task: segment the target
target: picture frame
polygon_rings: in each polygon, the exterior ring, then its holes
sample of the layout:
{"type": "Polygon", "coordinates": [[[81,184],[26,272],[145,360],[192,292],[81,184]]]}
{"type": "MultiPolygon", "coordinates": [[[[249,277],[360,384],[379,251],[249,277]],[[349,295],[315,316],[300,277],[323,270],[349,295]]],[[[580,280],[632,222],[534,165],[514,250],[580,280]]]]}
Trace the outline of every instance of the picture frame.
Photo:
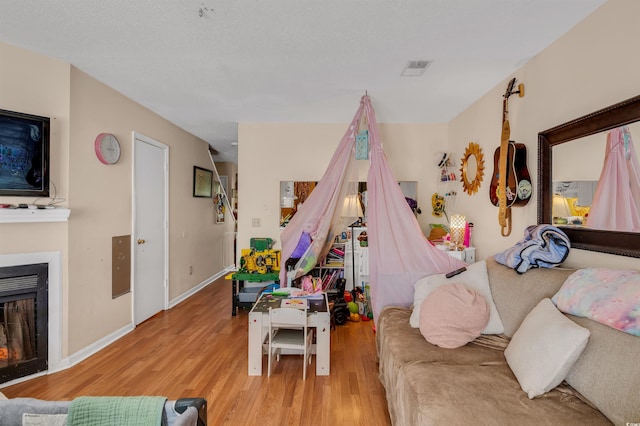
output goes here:
{"type": "Polygon", "coordinates": [[[212,190],[213,172],[210,170],[196,166],[194,166],[193,171],[193,197],[204,198],[212,198],[212,190]]]}

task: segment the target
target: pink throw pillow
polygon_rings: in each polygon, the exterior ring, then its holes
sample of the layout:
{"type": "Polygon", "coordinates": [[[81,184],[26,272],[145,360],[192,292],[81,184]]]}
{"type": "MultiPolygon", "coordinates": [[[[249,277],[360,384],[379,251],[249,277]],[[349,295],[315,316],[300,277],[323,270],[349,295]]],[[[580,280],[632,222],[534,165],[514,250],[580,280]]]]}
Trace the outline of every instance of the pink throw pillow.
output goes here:
{"type": "Polygon", "coordinates": [[[429,343],[445,348],[456,348],[462,346],[480,336],[489,321],[490,313],[489,307],[484,297],[475,291],[461,284],[453,283],[440,286],[431,293],[423,302],[420,309],[420,317],[419,328],[421,333],[429,343]]]}

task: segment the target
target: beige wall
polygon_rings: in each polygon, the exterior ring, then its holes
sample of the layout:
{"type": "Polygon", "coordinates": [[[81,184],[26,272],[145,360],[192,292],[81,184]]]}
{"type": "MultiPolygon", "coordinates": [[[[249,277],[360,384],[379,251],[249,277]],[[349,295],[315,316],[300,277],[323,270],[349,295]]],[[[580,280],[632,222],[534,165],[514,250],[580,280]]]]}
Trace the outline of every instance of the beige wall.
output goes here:
{"type": "MultiPolygon", "coordinates": [[[[248,248],[251,237],[269,237],[275,239],[280,248],[280,204],[280,181],[315,181],[320,180],[349,123],[331,124],[266,124],[252,123],[239,125],[239,211],[238,248],[248,248]],[[261,227],[252,227],[252,218],[260,219],[261,227]]],[[[418,218],[423,230],[428,228],[428,224],[437,220],[431,215],[430,198],[432,193],[436,191],[437,170],[432,166],[436,152],[443,150],[447,135],[447,126],[443,124],[380,124],[379,129],[386,156],[398,181],[418,181],[418,200],[423,212],[418,218]]],[[[358,161],[360,181],[366,181],[369,161],[358,161]]],[[[359,99],[354,99],[354,113],[357,108],[359,99]]]]}
{"type": "MultiPolygon", "coordinates": [[[[502,99],[508,80],[502,82],[448,124],[380,124],[382,141],[393,172],[398,180],[419,180],[419,204],[424,212],[418,217],[422,230],[428,230],[428,223],[439,221],[431,216],[430,197],[436,189],[437,170],[433,161],[434,152],[446,150],[459,159],[470,141],[479,142],[485,156],[485,177],[478,193],[470,196],[459,190],[454,212],[462,213],[475,225],[473,239],[478,259],[483,259],[509,247],[522,238],[524,227],[537,223],[537,134],[541,131],[640,93],[640,80],[636,77],[640,59],[634,54],[640,34],[636,21],[640,13],[640,2],[633,0],[611,0],[551,46],[531,60],[514,74],[526,87],[526,97],[512,96],[509,101],[512,140],[526,144],[528,151],[528,166],[535,190],[528,206],[513,209],[513,232],[506,238],[501,236],[497,219],[498,209],[489,202],[489,186],[493,169],[493,155],[500,142],[502,110],[502,99]]],[[[278,217],[279,180],[319,180],[347,126],[348,116],[343,124],[239,124],[240,204],[239,247],[247,247],[251,236],[279,238],[278,217]],[[251,218],[260,218],[263,225],[259,228],[252,228],[251,218]]],[[[640,260],[573,249],[566,264],[573,266],[601,265],[640,268],[640,260]]],[[[366,180],[366,171],[361,170],[361,178],[366,180]]],[[[354,113],[359,100],[354,98],[354,113]]]]}
{"type": "MultiPolygon", "coordinates": [[[[57,196],[68,200],[69,115],[70,93],[70,66],[64,62],[28,52],[24,50],[0,43],[0,109],[15,111],[50,117],[50,147],[51,165],[50,177],[57,189],[57,196]]],[[[64,354],[68,354],[68,293],[69,285],[68,222],[55,222],[53,223],[26,223],[0,224],[0,255],[49,251],[60,251],[62,255],[61,265],[63,306],[62,311],[62,349],[64,354]]],[[[0,197],[0,203],[16,204],[33,202],[33,198],[25,197],[0,197]]],[[[69,205],[65,201],[62,205],[69,205]]]]}
{"type": "MultiPolygon", "coordinates": [[[[175,299],[224,269],[221,253],[224,233],[234,228],[230,222],[221,225],[215,224],[212,199],[192,198],[193,165],[211,169],[206,143],[181,129],[68,64],[0,43],[0,108],[52,117],[52,159],[51,166],[52,178],[71,213],[68,223],[36,224],[0,224],[0,254],[49,250],[58,250],[63,252],[64,337],[63,356],[69,356],[131,323],[132,296],[128,294],[111,299],[111,237],[132,234],[132,136],[135,131],[169,146],[169,300],[175,299]],[[121,161],[111,166],[105,166],[97,160],[94,150],[94,138],[101,132],[115,133],[122,145],[121,161]]],[[[31,202],[31,199],[1,197],[0,202],[31,202]]]]}
{"type": "MultiPolygon", "coordinates": [[[[525,97],[511,96],[509,100],[511,139],[526,144],[528,151],[528,168],[533,178],[534,188],[533,200],[525,207],[513,208],[513,231],[508,238],[501,237],[497,217],[497,209],[489,201],[489,184],[493,170],[493,155],[500,142],[502,99],[509,79],[506,79],[451,122],[449,128],[449,142],[451,151],[462,152],[467,143],[475,138],[485,152],[488,172],[479,192],[472,196],[465,195],[457,200],[460,211],[469,216],[475,224],[474,239],[480,258],[484,258],[508,247],[523,237],[523,228],[537,221],[537,133],[631,97],[640,94],[640,80],[636,77],[640,59],[636,53],[636,41],[640,39],[640,29],[637,25],[637,18],[640,14],[640,2],[633,0],[610,0],[548,48],[532,59],[512,75],[525,84],[525,97]]],[[[640,259],[600,254],[576,249],[571,251],[567,266],[599,266],[640,268],[640,259]]],[[[602,164],[584,164],[584,155],[573,160],[582,167],[596,169],[598,176],[602,164]]]]}

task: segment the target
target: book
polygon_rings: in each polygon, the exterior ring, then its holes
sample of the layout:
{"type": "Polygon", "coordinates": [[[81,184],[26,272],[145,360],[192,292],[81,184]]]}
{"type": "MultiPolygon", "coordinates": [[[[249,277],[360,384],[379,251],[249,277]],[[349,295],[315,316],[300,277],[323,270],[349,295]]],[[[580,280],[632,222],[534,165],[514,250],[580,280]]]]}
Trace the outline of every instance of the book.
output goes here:
{"type": "Polygon", "coordinates": [[[305,309],[307,305],[307,300],[302,298],[291,298],[287,299],[283,299],[281,302],[281,307],[286,308],[290,308],[305,309]]]}

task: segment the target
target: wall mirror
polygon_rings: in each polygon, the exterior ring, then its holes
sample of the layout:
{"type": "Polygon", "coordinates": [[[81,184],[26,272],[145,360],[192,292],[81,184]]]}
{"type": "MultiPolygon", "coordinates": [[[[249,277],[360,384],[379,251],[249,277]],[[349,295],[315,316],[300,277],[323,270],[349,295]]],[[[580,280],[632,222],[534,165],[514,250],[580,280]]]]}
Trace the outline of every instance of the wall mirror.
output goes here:
{"type": "MultiPolygon", "coordinates": [[[[285,227],[296,213],[300,205],[304,203],[317,184],[315,181],[280,181],[280,226],[285,227]]],[[[416,214],[420,213],[420,209],[417,203],[417,181],[400,181],[398,183],[407,200],[412,209],[416,214]]],[[[359,197],[361,201],[364,215],[363,220],[366,224],[366,216],[367,200],[368,196],[367,191],[367,182],[359,182],[358,187],[359,197]]]]}
{"type": "Polygon", "coordinates": [[[484,171],[484,156],[480,146],[476,143],[470,142],[461,160],[461,178],[464,191],[471,195],[478,191],[479,188],[483,179],[484,171]]]}
{"type": "Polygon", "coordinates": [[[296,213],[300,205],[304,203],[317,184],[315,181],[280,181],[280,226],[285,227],[296,213]]]}
{"type": "MultiPolygon", "coordinates": [[[[607,131],[628,124],[636,140],[640,140],[640,124],[632,124],[640,122],[640,95],[616,104],[539,133],[538,138],[538,224],[553,223],[553,218],[561,215],[554,212],[554,201],[557,209],[558,187],[562,182],[566,184],[576,181],[598,180],[604,163],[607,131]]],[[[583,223],[556,223],[568,236],[573,248],[634,257],[640,257],[640,232],[620,231],[592,228],[583,223]]]]}

